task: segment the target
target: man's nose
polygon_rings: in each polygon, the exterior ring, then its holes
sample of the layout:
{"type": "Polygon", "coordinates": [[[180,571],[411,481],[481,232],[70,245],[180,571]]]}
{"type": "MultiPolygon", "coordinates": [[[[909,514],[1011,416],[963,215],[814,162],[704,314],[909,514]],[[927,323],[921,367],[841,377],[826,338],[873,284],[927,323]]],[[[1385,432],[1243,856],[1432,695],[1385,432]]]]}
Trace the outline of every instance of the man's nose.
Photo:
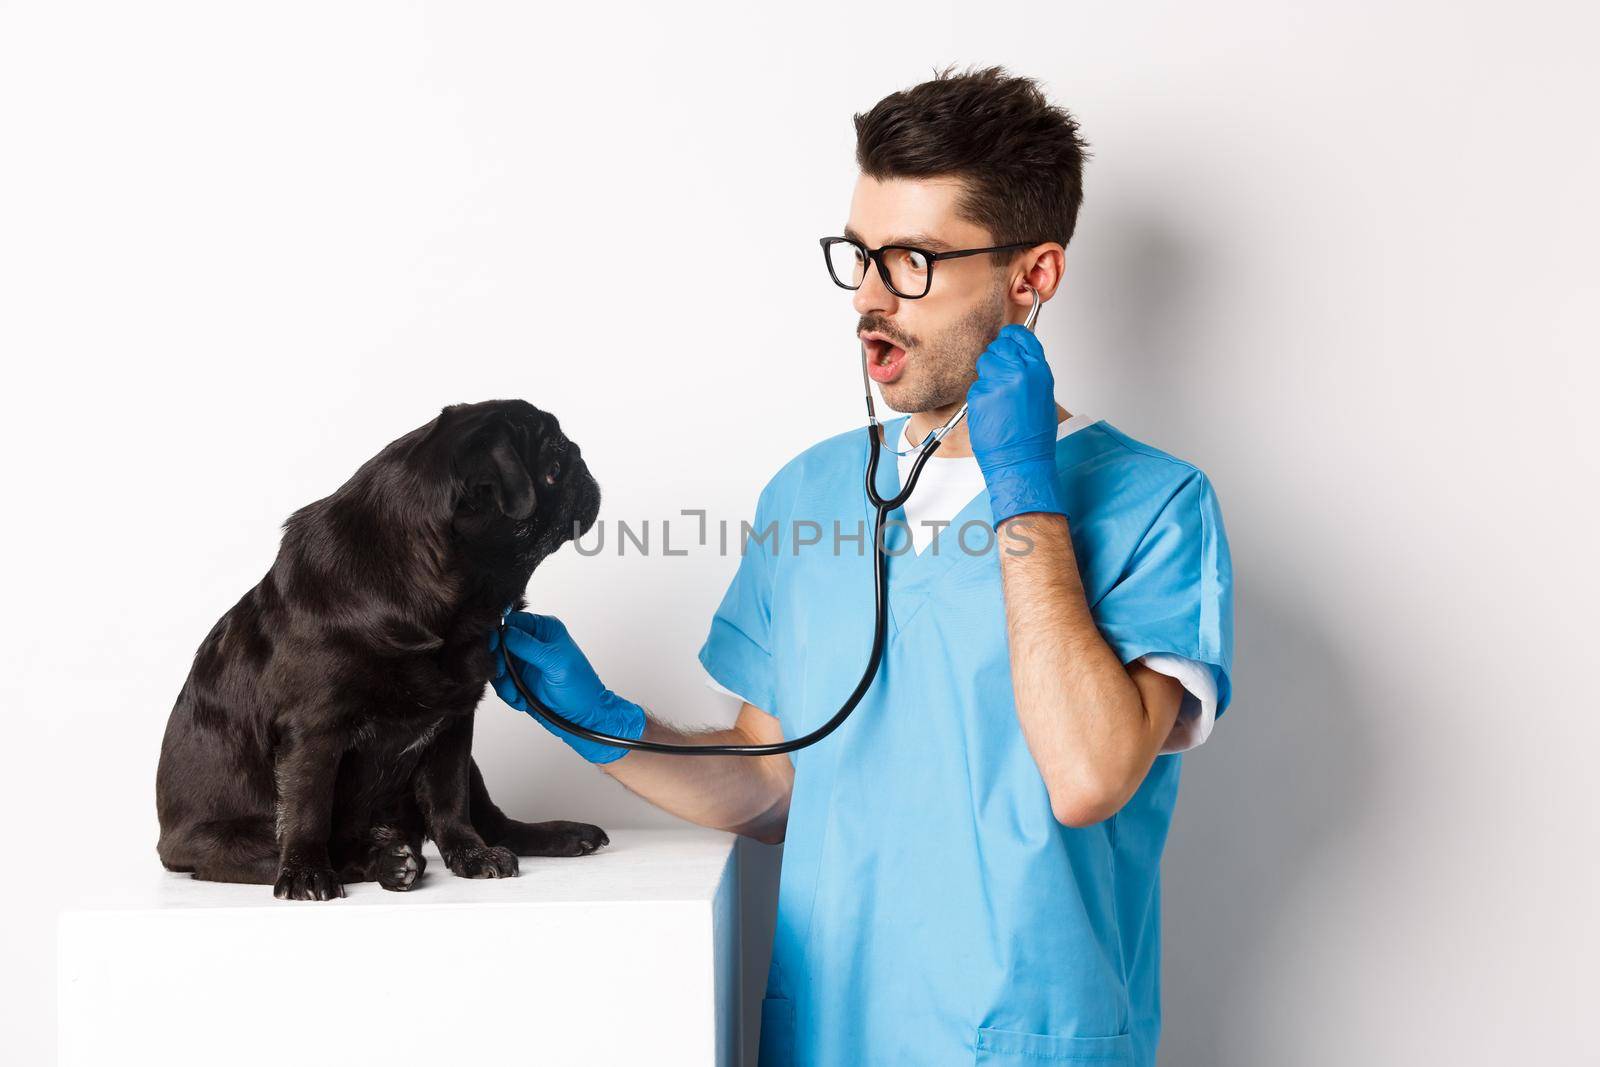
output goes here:
{"type": "Polygon", "coordinates": [[[874,314],[887,318],[891,317],[898,307],[898,298],[887,289],[875,264],[869,264],[860,286],[853,292],[852,303],[859,316],[866,316],[874,314]]]}

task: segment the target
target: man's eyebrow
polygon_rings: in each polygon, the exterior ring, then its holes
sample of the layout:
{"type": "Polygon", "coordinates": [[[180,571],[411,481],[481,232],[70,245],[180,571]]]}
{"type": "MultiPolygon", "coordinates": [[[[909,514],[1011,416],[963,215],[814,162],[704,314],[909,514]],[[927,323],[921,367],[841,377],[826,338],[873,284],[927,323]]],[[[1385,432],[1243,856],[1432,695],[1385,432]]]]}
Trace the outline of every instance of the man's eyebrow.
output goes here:
{"type": "MultiPolygon", "coordinates": [[[[933,251],[951,250],[954,246],[945,241],[929,234],[919,233],[910,233],[885,240],[885,245],[909,245],[933,251]]],[[[843,229],[843,235],[867,246],[866,241],[847,224],[843,229]]]]}

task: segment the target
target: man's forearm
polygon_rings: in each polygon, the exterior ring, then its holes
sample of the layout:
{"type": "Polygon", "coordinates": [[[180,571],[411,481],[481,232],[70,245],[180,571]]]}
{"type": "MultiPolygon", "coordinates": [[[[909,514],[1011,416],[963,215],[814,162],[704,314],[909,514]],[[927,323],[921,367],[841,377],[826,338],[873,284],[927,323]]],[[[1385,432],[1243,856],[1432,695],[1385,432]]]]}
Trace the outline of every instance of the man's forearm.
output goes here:
{"type": "MultiPolygon", "coordinates": [[[[682,756],[634,750],[624,757],[602,765],[602,769],[630,790],[659,807],[692,822],[773,843],[783,840],[794,769],[787,756],[682,756]]],[[[643,739],[676,744],[751,744],[760,742],[738,727],[697,732],[678,730],[648,717],[643,739]]]]}
{"type": "Polygon", "coordinates": [[[1022,731],[1048,789],[1057,819],[1070,825],[1087,825],[1107,817],[1126,803],[1145,776],[1171,724],[1153,723],[1138,686],[1097,628],[1087,602],[1065,515],[1035,512],[1001,524],[998,536],[1015,702],[1022,731]]]}

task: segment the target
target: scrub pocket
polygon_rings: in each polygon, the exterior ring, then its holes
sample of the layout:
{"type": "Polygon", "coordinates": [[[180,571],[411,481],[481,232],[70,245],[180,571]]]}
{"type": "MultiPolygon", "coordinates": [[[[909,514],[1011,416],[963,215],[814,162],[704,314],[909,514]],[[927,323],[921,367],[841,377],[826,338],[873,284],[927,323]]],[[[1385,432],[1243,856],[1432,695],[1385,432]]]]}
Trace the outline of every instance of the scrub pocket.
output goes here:
{"type": "Polygon", "coordinates": [[[1092,1064],[1101,1067],[1132,1067],[1134,1060],[1132,1037],[1128,1034],[1107,1037],[1089,1038],[1030,1033],[984,1027],[977,1030],[975,1067],[1039,1067],[1041,1063],[1092,1064]]]}
{"type": "Polygon", "coordinates": [[[795,1018],[792,1000],[783,997],[767,996],[762,1000],[758,1060],[761,1067],[791,1067],[795,1057],[795,1018]]]}

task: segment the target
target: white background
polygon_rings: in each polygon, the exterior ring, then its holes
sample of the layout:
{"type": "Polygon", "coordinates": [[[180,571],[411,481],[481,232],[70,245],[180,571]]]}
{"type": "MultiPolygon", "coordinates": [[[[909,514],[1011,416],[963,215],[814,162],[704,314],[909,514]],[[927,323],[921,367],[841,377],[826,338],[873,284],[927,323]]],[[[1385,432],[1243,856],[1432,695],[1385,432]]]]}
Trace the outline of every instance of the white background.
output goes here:
{"type": "MultiPolygon", "coordinates": [[[[1453,3],[961,6],[927,3],[601,4],[584,14],[525,4],[7,4],[0,7],[0,332],[5,370],[4,814],[5,1042],[11,1063],[50,1058],[53,911],[72,886],[156,860],[153,777],[161,730],[198,640],[271,563],[281,521],[447,402],[520,395],[559,414],[603,483],[607,521],[660,519],[694,507],[736,524],[783,460],[860,417],[850,298],[826,280],[815,241],[844,223],[854,174],[852,115],[946,62],[1006,64],[1076,112],[1095,151],[1065,287],[1039,321],[1062,401],[1201,465],[1218,488],[1237,570],[1235,703],[1186,770],[1165,872],[1165,1064],[1187,1066],[1594,1063],[1596,853],[1596,403],[1595,18],[1578,5],[1453,3]]],[[[694,655],[735,561],[698,548],[685,557],[562,554],[535,575],[530,600],[567,620],[609,686],[681,721],[718,721],[732,710],[703,688],[694,655]]],[[[493,793],[516,814],[637,826],[670,824],[516,713],[485,704],[477,749],[493,793]]],[[[752,844],[752,982],[764,977],[764,902],[776,850],[752,844]]]]}

